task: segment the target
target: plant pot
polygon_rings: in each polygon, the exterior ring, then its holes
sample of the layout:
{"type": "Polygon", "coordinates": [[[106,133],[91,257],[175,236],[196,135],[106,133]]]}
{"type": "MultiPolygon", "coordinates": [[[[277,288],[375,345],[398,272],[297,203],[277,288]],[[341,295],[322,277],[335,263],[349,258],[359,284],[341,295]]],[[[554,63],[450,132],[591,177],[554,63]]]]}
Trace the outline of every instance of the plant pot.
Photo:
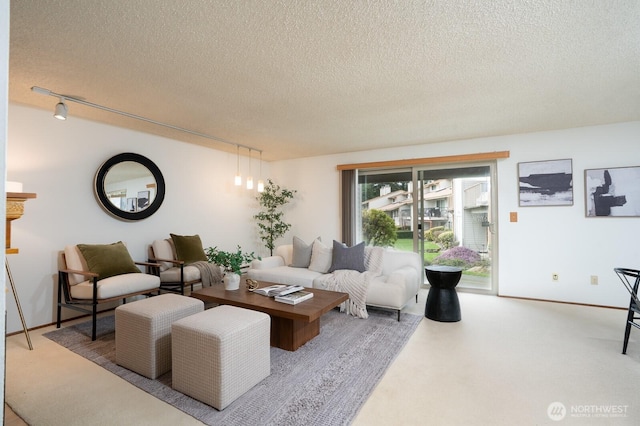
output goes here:
{"type": "Polygon", "coordinates": [[[239,288],[240,279],[240,275],[239,275],[235,273],[227,272],[224,277],[224,281],[225,289],[228,290],[238,290],[239,288]]]}

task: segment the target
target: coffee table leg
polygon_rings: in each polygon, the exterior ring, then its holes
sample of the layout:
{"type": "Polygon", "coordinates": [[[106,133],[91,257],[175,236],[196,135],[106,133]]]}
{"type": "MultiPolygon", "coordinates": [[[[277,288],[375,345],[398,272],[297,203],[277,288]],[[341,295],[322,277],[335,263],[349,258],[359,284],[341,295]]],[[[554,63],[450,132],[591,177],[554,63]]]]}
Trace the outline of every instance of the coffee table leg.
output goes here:
{"type": "Polygon", "coordinates": [[[320,328],[320,323],[319,319],[309,323],[271,316],[271,346],[277,347],[289,351],[294,351],[319,334],[320,328]]]}

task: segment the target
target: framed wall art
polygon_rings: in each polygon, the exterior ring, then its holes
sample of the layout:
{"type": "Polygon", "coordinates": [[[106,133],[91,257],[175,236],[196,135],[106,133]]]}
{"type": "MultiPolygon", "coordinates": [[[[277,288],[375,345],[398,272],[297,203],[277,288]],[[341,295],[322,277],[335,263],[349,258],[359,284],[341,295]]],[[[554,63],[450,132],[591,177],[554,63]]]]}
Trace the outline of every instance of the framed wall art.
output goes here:
{"type": "Polygon", "coordinates": [[[560,160],[554,160],[518,163],[519,195],[519,207],[538,206],[569,206],[573,205],[573,192],[572,159],[562,159],[560,160]]]}
{"type": "Polygon", "coordinates": [[[147,191],[140,191],[138,192],[137,203],[137,210],[140,211],[148,207],[149,206],[150,196],[150,191],[146,190],[147,191]]]}
{"type": "Polygon", "coordinates": [[[633,167],[622,167],[585,170],[585,208],[587,217],[640,217],[640,166],[633,167]]]}

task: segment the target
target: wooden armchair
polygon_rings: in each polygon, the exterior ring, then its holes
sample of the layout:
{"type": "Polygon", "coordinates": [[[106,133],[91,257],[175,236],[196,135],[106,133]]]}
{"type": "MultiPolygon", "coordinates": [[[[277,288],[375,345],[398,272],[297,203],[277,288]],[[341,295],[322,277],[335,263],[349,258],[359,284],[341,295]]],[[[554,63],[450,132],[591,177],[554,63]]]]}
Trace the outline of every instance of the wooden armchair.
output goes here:
{"type": "Polygon", "coordinates": [[[199,269],[191,264],[187,264],[184,260],[178,260],[173,244],[172,239],[160,239],[154,241],[149,247],[149,253],[148,260],[157,266],[150,267],[146,270],[150,273],[160,277],[160,290],[172,292],[184,295],[185,287],[189,287],[192,292],[195,284],[202,284],[201,273],[199,269]]]}
{"type": "Polygon", "coordinates": [[[127,298],[140,295],[150,296],[159,293],[160,280],[158,276],[141,272],[136,265],[153,267],[158,265],[147,262],[134,262],[122,242],[112,244],[100,245],[74,245],[66,246],[59,259],[57,309],[57,329],[61,324],[61,311],[62,307],[86,313],[92,315],[92,340],[96,340],[96,324],[97,308],[99,304],[121,300],[125,304],[127,298]]]}

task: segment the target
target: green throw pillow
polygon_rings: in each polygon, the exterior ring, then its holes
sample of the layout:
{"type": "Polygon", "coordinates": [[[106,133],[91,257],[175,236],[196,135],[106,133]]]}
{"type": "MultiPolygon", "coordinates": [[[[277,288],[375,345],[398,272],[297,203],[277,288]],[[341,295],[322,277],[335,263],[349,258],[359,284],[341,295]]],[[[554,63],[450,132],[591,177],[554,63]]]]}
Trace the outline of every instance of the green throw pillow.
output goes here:
{"type": "Polygon", "coordinates": [[[185,236],[170,234],[172,240],[174,244],[177,259],[183,261],[188,264],[198,261],[206,261],[208,260],[206,255],[199,235],[189,236],[185,236]]]}
{"type": "Polygon", "coordinates": [[[140,273],[141,271],[137,268],[130,255],[125,245],[120,241],[112,244],[98,245],[77,244],[77,246],[85,259],[90,272],[98,274],[98,279],[102,279],[118,275],[130,273],[140,273]]]}

